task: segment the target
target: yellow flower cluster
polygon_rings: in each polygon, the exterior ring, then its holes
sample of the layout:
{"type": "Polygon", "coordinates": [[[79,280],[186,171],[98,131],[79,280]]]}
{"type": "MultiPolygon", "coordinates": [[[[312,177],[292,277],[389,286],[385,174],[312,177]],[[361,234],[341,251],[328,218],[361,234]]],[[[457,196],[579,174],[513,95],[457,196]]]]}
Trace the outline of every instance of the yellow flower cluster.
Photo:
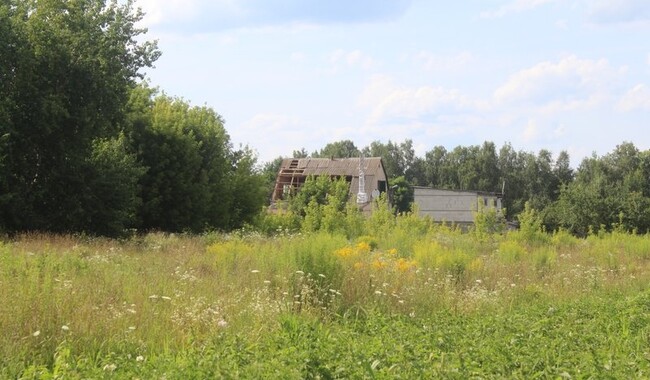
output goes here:
{"type": "Polygon", "coordinates": [[[405,272],[416,268],[418,263],[414,260],[409,260],[402,258],[398,258],[400,259],[396,260],[395,265],[396,269],[401,272],[405,272]]]}
{"type": "Polygon", "coordinates": [[[414,260],[410,260],[403,258],[398,258],[398,253],[397,249],[393,248],[383,251],[374,251],[369,243],[362,241],[352,246],[343,247],[333,252],[336,256],[346,262],[355,270],[360,270],[367,268],[377,271],[385,270],[389,270],[402,272],[406,272],[417,268],[417,262],[414,260]]]}
{"type": "Polygon", "coordinates": [[[346,258],[354,256],[356,253],[354,249],[352,247],[346,246],[335,251],[335,255],[341,258],[346,258]]]}

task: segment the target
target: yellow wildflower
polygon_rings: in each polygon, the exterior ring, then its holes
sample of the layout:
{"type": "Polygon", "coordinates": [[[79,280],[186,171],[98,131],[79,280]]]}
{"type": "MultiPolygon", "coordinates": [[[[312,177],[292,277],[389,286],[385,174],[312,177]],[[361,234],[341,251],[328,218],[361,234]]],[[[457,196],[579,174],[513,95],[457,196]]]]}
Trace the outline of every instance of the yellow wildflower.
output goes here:
{"type": "Polygon", "coordinates": [[[369,253],[371,250],[370,244],[366,242],[362,241],[363,242],[359,242],[356,246],[356,250],[360,253],[369,253]]]}
{"type": "Polygon", "coordinates": [[[349,257],[353,255],[354,253],[353,249],[350,247],[344,247],[335,251],[335,254],[340,257],[343,258],[349,257]]]}
{"type": "Polygon", "coordinates": [[[403,258],[401,258],[397,260],[395,264],[398,271],[405,272],[411,269],[416,267],[416,263],[417,264],[415,260],[407,260],[403,258]]]}
{"type": "Polygon", "coordinates": [[[373,261],[372,266],[373,268],[377,269],[381,269],[385,267],[386,267],[386,262],[382,260],[378,259],[377,259],[373,261]]]}

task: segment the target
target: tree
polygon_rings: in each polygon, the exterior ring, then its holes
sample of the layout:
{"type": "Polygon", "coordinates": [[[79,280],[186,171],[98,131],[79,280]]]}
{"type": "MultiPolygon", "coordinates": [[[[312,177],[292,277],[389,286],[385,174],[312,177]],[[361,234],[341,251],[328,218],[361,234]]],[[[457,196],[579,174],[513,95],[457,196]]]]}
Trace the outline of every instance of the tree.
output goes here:
{"type": "Polygon", "coordinates": [[[403,176],[402,176],[391,179],[389,182],[389,185],[392,190],[391,195],[391,202],[394,207],[393,208],[396,213],[402,213],[410,211],[414,198],[414,194],[412,186],[409,183],[403,176]]]}
{"type": "Polygon", "coordinates": [[[650,199],[648,189],[650,180],[647,163],[648,152],[641,152],[631,143],[624,142],[616,147],[612,152],[602,157],[592,156],[583,160],[576,173],[574,181],[563,187],[558,199],[551,209],[553,213],[547,217],[558,225],[569,229],[578,234],[585,235],[590,228],[596,230],[603,226],[607,229],[615,228],[644,233],[650,230],[650,199]]]}
{"type": "Polygon", "coordinates": [[[308,153],[305,148],[301,148],[300,150],[294,150],[292,154],[292,157],[295,158],[304,158],[308,157],[308,153]]]}
{"type": "Polygon", "coordinates": [[[442,185],[445,181],[442,174],[443,168],[447,159],[447,150],[442,146],[437,146],[425,153],[425,176],[426,186],[436,187],[441,188],[446,186],[442,185]]]}
{"type": "Polygon", "coordinates": [[[136,109],[132,112],[135,116],[132,138],[139,160],[148,169],[141,182],[142,186],[141,198],[143,203],[139,213],[142,228],[170,231],[201,231],[206,228],[228,228],[233,221],[232,207],[234,198],[229,177],[233,167],[228,136],[224,128],[221,117],[208,107],[193,107],[181,100],[159,95],[148,102],[138,98],[147,95],[146,90],[134,94],[133,106],[145,104],[145,109],[136,109]]]}
{"type": "Polygon", "coordinates": [[[137,212],[142,203],[139,194],[139,181],[146,171],[144,167],[140,165],[135,154],[132,153],[123,134],[117,138],[96,140],[93,145],[93,150],[89,162],[88,187],[94,190],[85,194],[89,199],[85,202],[94,206],[85,213],[86,217],[85,224],[89,230],[102,235],[111,236],[118,236],[124,233],[125,229],[134,226],[137,212]]]}
{"type": "MultiPolygon", "coordinates": [[[[143,14],[133,8],[133,1],[123,3],[94,0],[67,1],[63,0],[35,1],[6,0],[0,6],[0,139],[0,149],[3,195],[0,199],[0,217],[8,230],[99,231],[110,227],[84,223],[95,211],[95,201],[105,189],[95,178],[98,174],[93,165],[103,162],[97,154],[102,141],[118,138],[123,121],[123,112],[130,90],[141,76],[140,69],[150,66],[160,56],[155,43],[143,41],[138,37],[146,31],[135,26],[143,14]]],[[[101,167],[113,173],[122,167],[108,165],[101,167]]],[[[129,157],[114,157],[116,164],[129,157]]],[[[105,149],[117,155],[120,149],[105,149]]],[[[124,168],[128,173],[135,174],[132,168],[124,168]]]]}
{"type": "MultiPolygon", "coordinates": [[[[570,166],[570,158],[569,153],[563,150],[559,154],[555,162],[553,169],[554,175],[559,182],[559,185],[567,185],[573,180],[574,174],[573,170],[570,166]]],[[[559,186],[556,190],[559,195],[559,186]]]]}
{"type": "Polygon", "coordinates": [[[230,228],[238,228],[247,223],[252,223],[254,218],[260,211],[263,204],[265,204],[269,197],[268,190],[263,173],[258,173],[255,167],[257,160],[255,154],[250,148],[246,146],[232,152],[232,168],[230,184],[230,190],[233,196],[232,203],[231,221],[227,227],[230,228]]]}
{"type": "Polygon", "coordinates": [[[283,160],[283,156],[278,156],[274,160],[267,162],[262,165],[261,173],[263,180],[265,184],[265,188],[267,203],[270,201],[275,185],[276,180],[283,160]]]}
{"type": "Polygon", "coordinates": [[[329,143],[323,148],[318,152],[314,152],[311,157],[320,158],[344,158],[359,157],[360,151],[351,140],[341,140],[333,143],[329,143]]]}
{"type": "Polygon", "coordinates": [[[408,178],[410,166],[414,159],[415,155],[411,140],[406,140],[400,144],[394,143],[389,140],[388,143],[384,144],[378,141],[374,141],[367,147],[363,148],[363,154],[368,157],[381,157],[387,174],[388,178],[394,178],[400,176],[404,176],[408,178]]]}

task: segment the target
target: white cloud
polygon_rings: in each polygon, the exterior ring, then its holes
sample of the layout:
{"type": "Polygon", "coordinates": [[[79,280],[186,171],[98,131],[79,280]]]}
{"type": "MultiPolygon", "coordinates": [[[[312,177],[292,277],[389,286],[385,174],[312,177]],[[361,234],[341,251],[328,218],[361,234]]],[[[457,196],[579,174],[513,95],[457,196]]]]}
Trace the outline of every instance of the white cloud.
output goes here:
{"type": "Polygon", "coordinates": [[[529,120],[522,134],[522,138],[524,142],[529,143],[536,141],[539,137],[540,133],[539,128],[537,124],[534,120],[529,120]]]}
{"type": "Polygon", "coordinates": [[[599,24],[646,24],[650,23],[650,2],[646,0],[593,0],[589,2],[589,16],[592,21],[599,24]]]}
{"type": "Polygon", "coordinates": [[[304,63],[305,62],[307,58],[305,53],[301,52],[292,52],[290,56],[290,60],[294,62],[300,63],[304,63]]]}
{"type": "Polygon", "coordinates": [[[463,94],[459,90],[427,86],[414,87],[396,86],[391,78],[384,76],[374,76],[358,100],[360,105],[371,109],[368,124],[380,124],[392,119],[417,119],[435,113],[453,113],[462,109],[478,108],[478,103],[463,94]]]}
{"type": "Polygon", "coordinates": [[[552,137],[556,139],[562,138],[562,137],[566,135],[566,127],[564,124],[560,124],[558,127],[553,130],[552,137]]]}
{"type": "Polygon", "coordinates": [[[341,65],[352,68],[360,68],[364,70],[368,70],[376,65],[376,61],[370,56],[364,53],[359,50],[348,51],[341,49],[339,49],[330,54],[330,62],[334,67],[335,72],[341,65]]]}
{"type": "Polygon", "coordinates": [[[474,57],[471,52],[465,51],[449,56],[439,55],[424,50],[419,52],[412,57],[413,60],[424,69],[430,71],[448,71],[461,70],[473,61],[474,61],[474,57]]]}
{"type": "Polygon", "coordinates": [[[562,110],[585,109],[593,108],[607,99],[609,89],[624,69],[614,70],[605,59],[598,60],[580,59],[574,56],[569,56],[557,62],[551,62],[547,61],[539,63],[530,68],[522,70],[511,75],[507,81],[494,92],[494,98],[497,104],[526,105],[538,108],[545,108],[549,110],[562,110]]]}
{"type": "Polygon", "coordinates": [[[506,4],[495,10],[481,12],[480,17],[483,18],[500,18],[512,13],[518,13],[534,9],[545,4],[557,1],[558,0],[515,0],[506,4]]]}
{"type": "Polygon", "coordinates": [[[262,114],[257,114],[242,126],[243,129],[260,132],[280,132],[294,128],[300,125],[300,121],[297,117],[275,114],[264,113],[262,114]]]}
{"type": "Polygon", "coordinates": [[[638,84],[628,91],[620,100],[617,105],[617,109],[621,111],[630,111],[639,109],[646,110],[650,110],[650,88],[644,84],[638,84]]]}
{"type": "MultiPolygon", "coordinates": [[[[291,154],[294,149],[301,149],[300,145],[306,141],[318,141],[324,139],[321,131],[311,128],[307,128],[307,123],[296,116],[270,113],[259,113],[236,128],[230,131],[231,136],[234,143],[242,142],[249,145],[257,150],[259,156],[269,160],[279,156],[286,156],[291,154]],[[275,143],[269,143],[269,139],[275,143]]],[[[312,147],[307,147],[309,151],[312,147]]]]}
{"type": "MultiPolygon", "coordinates": [[[[137,0],[136,5],[141,8],[145,13],[144,23],[148,26],[152,26],[160,24],[171,24],[181,22],[189,22],[193,19],[199,18],[205,14],[201,11],[206,9],[206,4],[201,0],[137,0]]],[[[232,0],[215,0],[211,2],[211,6],[219,9],[220,14],[232,17],[241,16],[243,11],[237,4],[237,2],[232,0]]]]}
{"type": "Polygon", "coordinates": [[[569,23],[568,20],[564,19],[560,19],[555,22],[555,27],[561,30],[568,30],[569,23]]]}

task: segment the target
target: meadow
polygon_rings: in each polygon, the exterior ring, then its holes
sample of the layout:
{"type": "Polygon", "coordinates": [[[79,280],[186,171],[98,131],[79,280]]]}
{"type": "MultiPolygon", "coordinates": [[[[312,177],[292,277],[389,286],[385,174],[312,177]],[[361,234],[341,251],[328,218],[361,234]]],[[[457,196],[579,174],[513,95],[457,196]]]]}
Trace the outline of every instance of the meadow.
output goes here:
{"type": "Polygon", "coordinates": [[[242,378],[258,379],[409,378],[519,378],[524,379],[649,378],[650,370],[650,236],[613,231],[576,238],[565,232],[545,233],[535,228],[499,233],[476,231],[466,233],[407,215],[388,221],[369,220],[359,236],[324,232],[304,233],[280,229],[270,236],[246,230],[228,234],[179,235],[156,233],[119,240],[76,236],[29,234],[1,239],[0,256],[0,378],[34,379],[117,378],[163,379],[242,378]]]}

